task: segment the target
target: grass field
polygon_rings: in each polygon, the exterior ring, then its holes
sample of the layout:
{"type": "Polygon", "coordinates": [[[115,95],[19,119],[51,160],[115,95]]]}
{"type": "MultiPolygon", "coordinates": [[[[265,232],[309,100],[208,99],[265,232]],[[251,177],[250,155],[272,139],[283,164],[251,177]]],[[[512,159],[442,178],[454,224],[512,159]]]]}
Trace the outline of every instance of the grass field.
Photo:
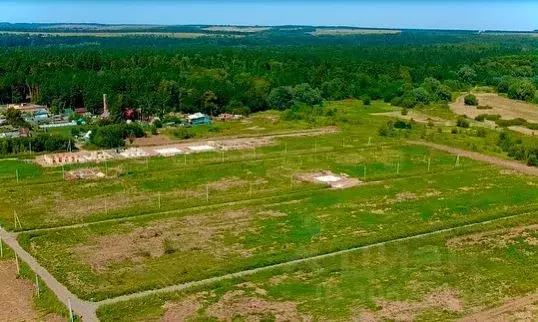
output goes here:
{"type": "MultiPolygon", "coordinates": [[[[282,120],[282,113],[260,113],[247,122],[225,123],[220,131],[198,130],[201,138],[248,135],[250,127],[264,127],[259,135],[337,125],[339,132],[319,135],[276,138],[273,144],[254,149],[206,153],[175,157],[116,161],[92,165],[77,165],[61,168],[45,168],[19,160],[3,160],[0,169],[0,225],[19,232],[19,243],[68,288],[83,299],[94,301],[184,283],[324,254],[492,220],[490,224],[448,231],[418,239],[404,240],[343,255],[281,267],[238,280],[197,287],[184,293],[166,294],[103,307],[100,312],[103,321],[154,320],[168,314],[168,321],[184,318],[232,320],[246,314],[270,320],[378,318],[392,320],[408,317],[439,320],[457,318],[500,303],[505,298],[524,296],[537,288],[534,277],[524,280],[524,273],[535,269],[536,218],[532,215],[538,210],[538,179],[461,157],[405,143],[419,138],[502,156],[495,148],[498,135],[493,129],[478,137],[474,128],[451,133],[452,126],[415,123],[412,130],[400,130],[395,138],[378,136],[378,130],[390,117],[369,115],[396,110],[378,101],[369,108],[356,101],[329,102],[326,109],[336,109],[332,116],[317,117],[315,122],[282,120]],[[340,190],[302,180],[304,175],[326,171],[362,180],[358,186],[340,190]],[[63,171],[94,166],[108,176],[102,180],[64,181],[63,171]],[[475,230],[489,231],[474,237],[455,239],[458,234],[471,234],[475,230]],[[497,228],[512,225],[519,228],[498,233],[497,228]],[[521,275],[509,280],[511,269],[521,275]],[[23,227],[15,227],[15,212],[23,227]]],[[[448,113],[432,106],[427,115],[448,113]]]]}
{"type": "MultiPolygon", "coordinates": [[[[508,302],[516,302],[518,298],[536,292],[538,262],[536,217],[531,214],[508,220],[436,235],[430,237],[385,245],[343,255],[258,273],[248,277],[234,279],[197,287],[181,292],[158,295],[102,307],[98,312],[102,321],[140,321],[157,320],[164,317],[172,320],[179,317],[192,320],[239,319],[250,316],[273,321],[277,317],[295,320],[325,320],[338,321],[361,320],[423,320],[448,321],[508,302]]],[[[532,313],[533,303],[527,307],[517,307],[499,320],[504,320],[527,309],[532,313]]],[[[483,316],[482,321],[491,321],[500,316],[483,316]]]]}

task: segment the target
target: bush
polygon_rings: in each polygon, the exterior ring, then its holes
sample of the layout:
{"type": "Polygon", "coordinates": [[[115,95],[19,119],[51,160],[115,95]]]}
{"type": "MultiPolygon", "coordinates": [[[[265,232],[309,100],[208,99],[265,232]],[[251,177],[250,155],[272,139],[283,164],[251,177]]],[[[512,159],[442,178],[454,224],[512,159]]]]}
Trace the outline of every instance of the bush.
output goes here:
{"type": "Polygon", "coordinates": [[[407,108],[403,108],[401,111],[401,115],[405,115],[404,116],[408,115],[408,109],[407,108]]]}
{"type": "Polygon", "coordinates": [[[367,106],[371,105],[371,100],[370,96],[366,95],[363,95],[361,98],[362,102],[363,100],[363,105],[367,106]]]}
{"type": "Polygon", "coordinates": [[[457,124],[456,122],[457,127],[465,128],[469,128],[470,126],[470,121],[465,118],[461,117],[457,119],[457,124]]]}
{"type": "Polygon", "coordinates": [[[177,138],[182,139],[189,139],[194,137],[196,135],[188,128],[184,127],[181,127],[176,129],[171,133],[177,138]]]}
{"type": "Polygon", "coordinates": [[[451,130],[451,134],[457,134],[458,133],[458,129],[456,128],[452,128],[451,130]]]}
{"type": "Polygon", "coordinates": [[[484,138],[487,136],[487,132],[486,129],[482,128],[478,128],[478,130],[476,132],[476,136],[479,137],[484,138]]]}
{"type": "Polygon", "coordinates": [[[474,106],[478,105],[478,100],[476,96],[472,94],[467,94],[464,98],[464,103],[465,105],[474,106]]]}

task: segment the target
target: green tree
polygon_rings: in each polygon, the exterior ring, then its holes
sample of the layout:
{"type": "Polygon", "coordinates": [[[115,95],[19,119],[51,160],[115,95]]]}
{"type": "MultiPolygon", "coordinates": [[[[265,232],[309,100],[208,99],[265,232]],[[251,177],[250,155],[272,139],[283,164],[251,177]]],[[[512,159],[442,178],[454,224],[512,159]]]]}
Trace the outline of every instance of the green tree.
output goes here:
{"type": "Polygon", "coordinates": [[[270,108],[274,108],[280,110],[285,110],[290,108],[293,104],[294,93],[292,88],[287,86],[283,86],[272,89],[268,96],[267,101],[270,108]]]}
{"type": "Polygon", "coordinates": [[[477,106],[479,102],[476,96],[472,94],[467,94],[464,98],[464,104],[466,105],[473,106],[477,106]]]}

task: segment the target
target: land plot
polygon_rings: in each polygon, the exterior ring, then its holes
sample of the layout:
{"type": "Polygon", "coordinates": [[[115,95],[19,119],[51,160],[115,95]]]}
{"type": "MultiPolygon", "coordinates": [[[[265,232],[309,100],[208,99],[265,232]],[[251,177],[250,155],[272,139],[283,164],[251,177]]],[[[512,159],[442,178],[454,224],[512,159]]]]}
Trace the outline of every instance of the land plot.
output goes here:
{"type": "Polygon", "coordinates": [[[239,205],[215,208],[208,212],[203,210],[153,215],[119,222],[113,225],[106,223],[71,229],[23,233],[20,238],[21,243],[30,252],[63,283],[74,292],[85,298],[98,299],[200,279],[382,241],[394,239],[478,221],[501,217],[537,209],[538,192],[535,188],[538,178],[503,174],[499,169],[487,167],[464,169],[426,176],[395,178],[387,181],[340,190],[328,190],[310,193],[307,197],[269,204],[258,202],[247,207],[239,205]]]}
{"type": "Polygon", "coordinates": [[[538,286],[538,276],[532,272],[538,270],[538,251],[535,244],[538,233],[533,227],[538,223],[533,213],[505,220],[433,235],[427,237],[391,243],[342,255],[271,269],[248,276],[201,285],[181,292],[162,294],[104,306],[99,309],[98,316],[105,320],[125,321],[174,318],[180,316],[186,319],[261,319],[309,321],[314,320],[348,321],[353,320],[370,321],[453,320],[484,311],[475,315],[492,319],[490,308],[505,320],[515,320],[519,317],[536,318],[536,312],[532,305],[538,286]],[[455,248],[450,245],[452,240],[473,239],[484,233],[491,237],[488,242],[455,248]],[[529,299],[525,310],[514,310],[502,304],[517,302],[522,303],[529,299]],[[528,235],[513,234],[508,238],[503,237],[506,228],[528,235]],[[494,242],[497,236],[503,240],[502,244],[494,242]],[[497,247],[490,247],[489,241],[493,241],[497,247]],[[134,309],[143,306],[144,310],[134,309]]]}
{"type": "MultiPolygon", "coordinates": [[[[335,151],[334,147],[341,138],[336,136],[319,137],[315,142],[308,141],[311,150],[296,155],[294,149],[305,145],[306,138],[289,138],[281,145],[259,150],[255,156],[250,151],[250,159],[231,162],[215,153],[212,157],[215,163],[200,164],[189,159],[186,165],[182,157],[156,159],[150,164],[135,160],[124,163],[117,162],[99,166],[100,172],[105,174],[107,178],[93,180],[61,181],[61,173],[57,174],[60,181],[38,184],[13,183],[2,187],[0,218],[4,227],[13,228],[14,211],[18,215],[24,229],[29,229],[81,223],[113,218],[131,216],[232,202],[294,194],[321,187],[294,179],[297,174],[309,172],[330,171],[334,173],[345,173],[362,181],[386,180],[395,177],[428,174],[428,162],[432,172],[454,171],[456,158],[447,154],[434,152],[422,147],[366,146],[357,150],[351,138],[347,138],[344,149],[335,151]]],[[[461,159],[461,167],[479,166],[477,162],[461,159]]],[[[204,159],[202,153],[197,158],[204,159]]]]}

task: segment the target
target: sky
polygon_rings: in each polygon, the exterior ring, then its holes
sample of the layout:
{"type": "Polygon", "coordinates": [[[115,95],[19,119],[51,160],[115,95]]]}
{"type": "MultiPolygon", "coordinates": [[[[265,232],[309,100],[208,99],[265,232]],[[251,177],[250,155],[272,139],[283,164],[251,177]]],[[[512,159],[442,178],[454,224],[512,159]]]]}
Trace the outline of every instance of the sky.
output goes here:
{"type": "Polygon", "coordinates": [[[292,25],[347,26],[387,28],[460,29],[483,30],[538,30],[538,0],[428,0],[364,0],[360,1],[344,0],[271,0],[252,1],[240,0],[181,0],[177,1],[151,0],[69,0],[0,0],[0,22],[30,22],[53,23],[58,22],[124,24],[165,24],[170,25],[193,24],[224,25],[292,25]]]}

